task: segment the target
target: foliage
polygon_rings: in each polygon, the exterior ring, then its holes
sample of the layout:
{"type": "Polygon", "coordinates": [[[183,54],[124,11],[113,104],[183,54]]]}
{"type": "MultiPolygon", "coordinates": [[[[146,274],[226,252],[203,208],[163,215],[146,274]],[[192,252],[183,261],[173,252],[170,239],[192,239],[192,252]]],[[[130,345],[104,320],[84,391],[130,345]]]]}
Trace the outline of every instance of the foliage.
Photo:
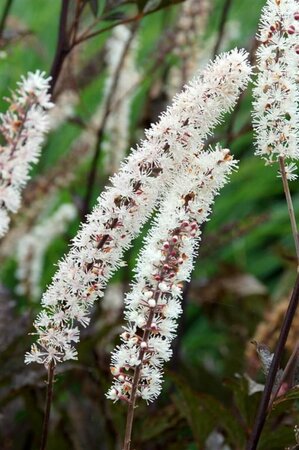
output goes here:
{"type": "MultiPolygon", "coordinates": [[[[216,137],[223,145],[231,148],[241,167],[217,199],[210,220],[204,228],[199,255],[190,286],[185,289],[184,310],[174,348],[174,359],[168,364],[161,397],[151,407],[141,403],[137,409],[133,440],[135,449],[243,450],[250,433],[261,393],[250,394],[250,383],[264,383],[265,379],[252,341],[258,326],[263,327],[264,344],[272,345],[281,321],[279,310],[281,303],[291,290],[296,274],[296,262],[287,209],[276,167],[266,167],[254,154],[250,114],[252,98],[250,88],[241,99],[237,114],[227,115],[225,123],[217,128],[216,137]]],[[[136,63],[140,78],[133,93],[127,150],[143,137],[143,130],[156,120],[169,101],[171,69],[180,68],[181,60],[176,51],[164,51],[163,46],[181,14],[182,2],[169,0],[153,1],[85,0],[82,29],[98,20],[95,30],[108,29],[75,47],[65,63],[56,91],[71,90],[79,94],[72,114],[64,123],[51,131],[25,192],[23,210],[14,219],[12,230],[21,229],[20,233],[3,240],[0,246],[1,270],[0,315],[0,441],[2,450],[34,449],[38,447],[43,413],[46,375],[42,367],[24,366],[24,355],[31,343],[32,322],[41,308],[30,294],[17,292],[15,243],[36,225],[52,215],[64,203],[73,203],[78,209],[78,216],[51,244],[46,252],[40,283],[42,290],[50,283],[58,261],[68,249],[69,242],[78,230],[96,143],[75,160],[68,159],[85,126],[89,124],[98,106],[104,104],[107,75],[106,46],[115,25],[128,21],[128,27],[136,26],[136,63]]],[[[89,449],[115,450],[121,448],[127,405],[113,404],[104,397],[113,379],[109,371],[110,355],[123,323],[121,306],[109,307],[109,293],[106,300],[94,308],[91,325],[84,330],[77,362],[64,364],[57,373],[48,450],[89,449]]],[[[60,3],[35,0],[13,0],[0,45],[5,54],[0,61],[0,98],[7,96],[22,74],[39,69],[49,72],[56,50],[60,3]]],[[[197,42],[202,51],[201,66],[213,56],[216,40],[220,37],[220,51],[237,46],[252,50],[259,16],[265,0],[256,0],[253,7],[246,2],[232,0],[222,35],[220,25],[226,0],[213,0],[206,27],[197,42]]],[[[298,388],[294,387],[274,402],[258,450],[278,450],[295,447],[294,427],[298,422],[298,388]]],[[[143,234],[126,254],[127,266],[117,272],[110,284],[128,292],[137,255],[149,226],[145,225],[143,234]]],[[[96,174],[89,205],[93,205],[111,175],[105,168],[105,152],[101,151],[96,164],[96,174]]],[[[295,210],[299,211],[299,189],[296,181],[291,186],[295,210]]],[[[297,340],[294,336],[288,344],[284,363],[297,340]]],[[[109,143],[109,135],[103,131],[103,141],[109,143]]],[[[6,102],[1,100],[1,111],[6,110],[6,102]]]]}

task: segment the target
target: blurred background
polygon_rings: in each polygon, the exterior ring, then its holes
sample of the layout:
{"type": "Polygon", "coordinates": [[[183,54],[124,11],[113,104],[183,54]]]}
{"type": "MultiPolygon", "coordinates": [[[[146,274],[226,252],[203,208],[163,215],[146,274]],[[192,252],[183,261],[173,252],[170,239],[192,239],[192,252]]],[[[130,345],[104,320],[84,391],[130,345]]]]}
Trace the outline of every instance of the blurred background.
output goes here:
{"type": "MultiPolygon", "coordinates": [[[[91,208],[121,161],[144,135],[144,129],[157,120],[172,98],[194,74],[218,53],[239,46],[249,50],[253,64],[256,46],[255,35],[264,0],[241,1],[237,0],[78,0],[64,1],[68,11],[63,17],[60,0],[0,0],[0,82],[1,112],[6,110],[7,102],[1,98],[8,96],[22,75],[39,69],[54,76],[53,97],[56,106],[51,113],[51,128],[38,163],[32,170],[32,177],[23,194],[22,209],[13,218],[10,230],[0,244],[0,450],[37,449],[39,444],[44,404],[46,372],[44,367],[24,366],[24,354],[32,343],[32,323],[40,308],[41,295],[55,272],[58,260],[64,255],[82,220],[91,208]]],[[[253,340],[273,350],[296,274],[296,258],[281,181],[277,176],[277,167],[265,167],[263,161],[255,156],[251,123],[251,87],[209,141],[229,147],[241,165],[216,201],[211,219],[204,228],[200,250],[191,283],[184,288],[184,313],[180,321],[178,337],[174,343],[174,357],[166,367],[162,396],[152,405],[139,404],[133,435],[134,448],[146,450],[216,450],[243,449],[252,425],[264,378],[261,362],[253,340]]],[[[94,307],[91,325],[82,332],[78,361],[61,365],[56,378],[48,449],[109,450],[121,448],[127,406],[106,400],[105,395],[112,381],[109,367],[111,351],[118,341],[123,322],[122,311],[123,297],[132,279],[134,264],[148,226],[143,232],[126,255],[127,267],[120,269],[110,282],[103,300],[94,307]]],[[[298,420],[297,390],[293,389],[278,400],[264,431],[259,450],[296,448],[293,428],[298,420]]],[[[298,338],[299,313],[287,343],[286,361],[298,338]]],[[[296,181],[291,183],[295,211],[299,211],[299,187],[296,181]]]]}

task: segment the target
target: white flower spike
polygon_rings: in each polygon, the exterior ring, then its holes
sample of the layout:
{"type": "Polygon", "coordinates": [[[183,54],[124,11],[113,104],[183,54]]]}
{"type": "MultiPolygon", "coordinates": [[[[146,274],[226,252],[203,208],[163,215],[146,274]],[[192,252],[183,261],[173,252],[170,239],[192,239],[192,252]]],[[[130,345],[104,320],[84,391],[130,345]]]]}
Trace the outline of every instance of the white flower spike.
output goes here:
{"type": "Polygon", "coordinates": [[[0,146],[0,238],[8,231],[10,219],[8,213],[10,212],[14,213],[19,209],[21,201],[21,192],[28,180],[29,176],[29,171],[32,164],[38,161],[42,144],[46,133],[49,127],[48,118],[48,111],[53,105],[50,101],[50,96],[48,93],[50,78],[45,78],[45,72],[36,71],[35,73],[29,73],[27,78],[22,77],[22,81],[18,83],[18,89],[12,94],[12,98],[9,100],[10,106],[6,113],[0,115],[0,132],[3,136],[6,142],[5,146],[0,146]]]}
{"type": "MultiPolygon", "coordinates": [[[[45,352],[49,348],[49,354],[36,357],[36,361],[48,365],[50,361],[58,362],[77,356],[69,336],[69,331],[79,323],[84,326],[88,324],[90,310],[95,300],[102,296],[108,280],[120,265],[123,253],[131,244],[133,239],[140,231],[141,227],[149,217],[160,197],[164,195],[171,184],[180,175],[183,162],[193,154],[197,154],[204,140],[226,112],[232,109],[240,93],[247,85],[251,70],[248,64],[246,52],[234,50],[218,57],[178,95],[174,99],[173,103],[161,117],[159,122],[146,131],[146,139],[125,161],[120,170],[111,180],[112,185],[101,194],[95,207],[73,242],[73,246],[65,259],[60,262],[58,271],[42,299],[44,310],[42,314],[47,316],[48,320],[46,326],[39,316],[35,322],[38,338],[38,343],[45,352]]],[[[31,362],[37,352],[26,354],[26,362],[31,362]]]]}
{"type": "Polygon", "coordinates": [[[180,299],[182,295],[183,282],[189,280],[201,233],[199,226],[208,219],[215,196],[227,181],[229,174],[237,167],[228,150],[219,148],[214,151],[204,153],[190,158],[183,174],[168,194],[162,206],[162,210],[145,241],[145,246],[138,260],[135,281],[132,292],[127,295],[125,315],[128,324],[122,336],[122,343],[113,353],[111,370],[114,377],[114,384],[106,396],[114,401],[120,399],[131,401],[132,386],[136,379],[136,371],[139,371],[138,395],[148,402],[153,401],[160,393],[163,376],[163,363],[169,360],[172,354],[171,343],[176,333],[178,315],[181,313],[180,299]]]}
{"type": "MultiPolygon", "coordinates": [[[[261,42],[257,54],[258,67],[259,71],[253,92],[254,97],[253,124],[256,140],[256,153],[266,160],[270,164],[277,161],[280,157],[298,160],[299,156],[299,95],[298,84],[299,50],[298,40],[299,32],[299,3],[295,0],[268,0],[262,11],[259,34],[258,38],[261,42]]],[[[294,166],[292,165],[287,173],[290,180],[295,179],[294,166]]]]}

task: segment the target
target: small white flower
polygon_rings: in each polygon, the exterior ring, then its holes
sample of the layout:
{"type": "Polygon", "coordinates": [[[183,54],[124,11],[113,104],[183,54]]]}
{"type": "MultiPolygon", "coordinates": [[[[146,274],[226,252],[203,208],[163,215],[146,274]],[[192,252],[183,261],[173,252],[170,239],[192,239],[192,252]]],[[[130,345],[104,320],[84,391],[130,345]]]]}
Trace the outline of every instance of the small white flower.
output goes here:
{"type": "MultiPolygon", "coordinates": [[[[253,107],[253,125],[256,141],[256,154],[265,159],[268,164],[277,161],[279,157],[299,159],[299,101],[298,78],[299,55],[297,51],[298,43],[298,33],[291,30],[298,28],[295,14],[298,10],[298,2],[294,0],[268,0],[262,12],[258,39],[262,42],[257,52],[257,65],[259,70],[253,91],[254,100],[253,107]]],[[[294,179],[294,175],[290,174],[290,179],[294,179]]]]}
{"type": "MultiPolygon", "coordinates": [[[[0,204],[1,216],[4,217],[6,210],[10,211],[14,213],[19,209],[21,200],[20,194],[22,189],[28,181],[30,168],[32,164],[38,162],[41,147],[45,134],[48,130],[48,111],[53,105],[50,101],[50,97],[48,93],[49,83],[50,78],[45,78],[45,72],[36,71],[35,73],[29,73],[26,78],[22,77],[22,82],[18,83],[18,87],[17,91],[13,93],[10,102],[10,107],[5,114],[0,114],[0,131],[3,137],[6,142],[5,146],[0,147],[0,204]]],[[[8,221],[0,221],[0,238],[8,231],[8,221]]]]}
{"type": "MultiPolygon", "coordinates": [[[[296,180],[298,178],[298,174],[294,172],[298,171],[297,170],[297,165],[294,163],[290,163],[285,165],[285,171],[287,180],[292,181],[296,180]]],[[[281,173],[279,170],[278,175],[278,177],[282,178],[281,177],[281,173]]]]}

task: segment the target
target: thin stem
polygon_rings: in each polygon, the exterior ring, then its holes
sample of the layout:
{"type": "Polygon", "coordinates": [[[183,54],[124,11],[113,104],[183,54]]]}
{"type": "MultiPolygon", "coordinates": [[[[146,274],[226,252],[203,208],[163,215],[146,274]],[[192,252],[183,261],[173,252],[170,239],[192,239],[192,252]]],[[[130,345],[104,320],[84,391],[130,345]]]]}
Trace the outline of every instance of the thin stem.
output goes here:
{"type": "Polygon", "coordinates": [[[294,379],[293,375],[297,367],[299,354],[299,341],[297,341],[297,343],[286,365],[279,382],[274,393],[273,394],[268,406],[268,411],[270,412],[273,404],[279,392],[281,387],[286,381],[290,381],[290,387],[291,387],[294,379]]]}
{"type": "MultiPolygon", "coordinates": [[[[133,424],[136,401],[137,400],[138,388],[143,361],[144,356],[147,350],[147,344],[145,348],[140,348],[138,359],[140,364],[135,368],[132,384],[132,388],[129,403],[125,435],[123,450],[130,450],[131,446],[131,440],[133,424]]],[[[144,330],[142,338],[142,342],[147,343],[151,332],[151,326],[154,318],[157,311],[157,306],[156,306],[150,310],[146,324],[144,330]]],[[[157,305],[160,299],[161,293],[158,285],[154,292],[153,297],[157,305]]],[[[170,247],[169,254],[170,254],[172,250],[170,247]]]]}
{"type": "Polygon", "coordinates": [[[1,17],[0,24],[0,40],[2,39],[4,30],[5,28],[7,18],[9,14],[9,12],[12,6],[13,0],[7,0],[1,17]]]}
{"type": "Polygon", "coordinates": [[[50,82],[50,93],[53,94],[54,89],[61,71],[64,61],[71,49],[68,41],[67,26],[68,13],[70,2],[70,0],[62,0],[61,7],[59,26],[59,31],[57,45],[55,54],[51,69],[50,74],[52,78],[50,82]]]}
{"type": "Polygon", "coordinates": [[[226,24],[229,12],[232,2],[232,0],[226,0],[223,7],[219,26],[219,30],[217,40],[214,47],[213,53],[214,57],[216,56],[219,51],[219,50],[224,33],[225,28],[225,24],[226,24]]]}
{"type": "Polygon", "coordinates": [[[118,22],[103,28],[102,29],[86,35],[86,31],[81,34],[72,44],[71,48],[72,48],[83,42],[101,34],[114,28],[120,25],[138,21],[142,19],[146,14],[145,15],[137,14],[137,15],[122,20],[118,22]]]}
{"type": "Polygon", "coordinates": [[[279,366],[281,361],[282,355],[289,332],[298,305],[299,291],[299,275],[297,275],[296,281],[285,317],[281,329],[277,344],[269,371],[256,418],[252,433],[249,442],[247,446],[247,450],[256,450],[266,419],[268,406],[279,366]]]}
{"type": "MultiPolygon", "coordinates": [[[[297,273],[299,268],[299,241],[297,225],[294,210],[290,192],[286,173],[284,159],[283,157],[279,157],[280,171],[281,175],[286,199],[288,207],[289,216],[296,250],[297,260],[297,273]]],[[[286,380],[291,377],[296,367],[298,361],[299,347],[299,343],[298,341],[290,357],[284,370],[281,378],[275,391],[272,395],[268,407],[268,411],[271,411],[272,406],[279,392],[281,387],[286,380]]]]}
{"type": "MultiPolygon", "coordinates": [[[[130,450],[131,446],[131,439],[134,416],[135,407],[136,403],[138,386],[141,372],[144,354],[147,349],[141,349],[139,355],[139,362],[140,360],[139,366],[135,368],[130,399],[128,409],[126,427],[125,432],[125,436],[123,450],[130,450]]],[[[142,340],[147,343],[149,336],[150,332],[150,328],[155,314],[155,307],[150,312],[145,329],[142,340]]],[[[158,296],[160,291],[155,291],[158,292],[158,296]]]]}
{"type": "Polygon", "coordinates": [[[55,366],[53,361],[51,361],[51,362],[48,369],[48,374],[47,387],[46,398],[45,409],[43,425],[42,436],[41,441],[40,450],[45,450],[46,448],[48,434],[49,428],[49,423],[51,407],[53,394],[53,384],[54,378],[55,366]]]}
{"type": "MultiPolygon", "coordinates": [[[[123,450],[130,450],[131,446],[131,439],[134,416],[135,407],[138,393],[138,388],[143,362],[144,356],[147,350],[147,345],[145,345],[145,348],[140,348],[138,359],[140,363],[135,368],[132,382],[132,386],[127,415],[124,443],[123,450]]],[[[154,318],[157,311],[157,305],[156,307],[150,309],[149,315],[145,326],[142,338],[142,342],[147,344],[150,335],[152,323],[154,318]]],[[[161,292],[158,285],[153,294],[153,298],[158,306],[161,294],[161,292]]],[[[169,255],[170,255],[173,249],[170,246],[169,255]]],[[[162,277],[163,270],[162,268],[160,274],[162,277]]],[[[164,261],[167,263],[167,260],[164,261]]]]}
{"type": "MultiPolygon", "coordinates": [[[[145,17],[155,13],[161,9],[159,4],[157,7],[145,12],[139,13],[131,17],[128,17],[118,22],[108,26],[96,31],[89,33],[99,21],[99,20],[94,21],[94,23],[78,37],[76,41],[72,43],[72,48],[80,43],[90,39],[114,28],[122,24],[127,24],[132,22],[139,21],[145,17]]],[[[180,3],[185,0],[176,0],[175,3],[180,3]]],[[[229,2],[233,0],[227,0],[229,2]]],[[[172,3],[167,6],[169,7],[172,3]]]]}
{"type": "Polygon", "coordinates": [[[291,224],[292,232],[294,240],[296,251],[298,267],[299,267],[299,245],[298,232],[293,205],[289,188],[286,172],[285,168],[284,157],[279,157],[280,171],[282,179],[284,191],[288,207],[289,216],[291,224]]]}

